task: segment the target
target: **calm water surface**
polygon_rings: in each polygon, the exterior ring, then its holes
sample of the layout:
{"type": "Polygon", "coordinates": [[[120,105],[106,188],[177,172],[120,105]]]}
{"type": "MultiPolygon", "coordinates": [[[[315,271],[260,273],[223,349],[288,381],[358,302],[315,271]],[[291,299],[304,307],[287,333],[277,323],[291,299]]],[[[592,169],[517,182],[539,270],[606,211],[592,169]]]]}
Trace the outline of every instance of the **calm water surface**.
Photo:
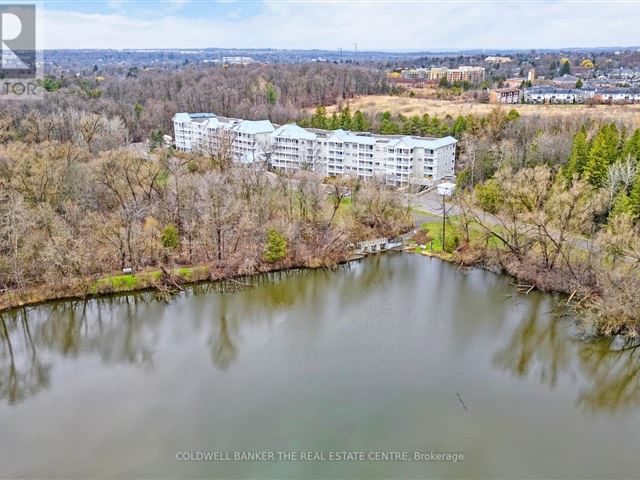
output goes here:
{"type": "Polygon", "coordinates": [[[372,257],[334,272],[308,271],[259,277],[255,289],[219,294],[213,286],[197,286],[167,304],[154,300],[152,294],[43,306],[3,315],[0,325],[0,475],[45,478],[211,478],[548,478],[637,478],[640,474],[640,349],[610,354],[602,344],[586,344],[568,339],[568,320],[560,318],[560,298],[535,293],[518,297],[506,279],[482,270],[460,271],[446,263],[404,253],[372,257]],[[457,463],[409,462],[178,462],[175,453],[186,451],[250,451],[419,451],[462,452],[465,460],[457,463]]]}

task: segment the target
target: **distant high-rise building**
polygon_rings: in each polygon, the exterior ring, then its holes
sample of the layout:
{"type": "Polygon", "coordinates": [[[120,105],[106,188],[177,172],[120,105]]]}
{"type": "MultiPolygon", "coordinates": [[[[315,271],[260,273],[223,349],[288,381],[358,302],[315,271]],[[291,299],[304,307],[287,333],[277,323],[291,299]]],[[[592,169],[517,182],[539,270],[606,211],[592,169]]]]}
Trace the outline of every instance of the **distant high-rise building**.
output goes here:
{"type": "Polygon", "coordinates": [[[455,69],[449,69],[447,72],[447,80],[449,83],[462,82],[466,82],[470,83],[475,84],[482,82],[485,78],[485,70],[483,67],[467,66],[461,66],[455,69]]]}

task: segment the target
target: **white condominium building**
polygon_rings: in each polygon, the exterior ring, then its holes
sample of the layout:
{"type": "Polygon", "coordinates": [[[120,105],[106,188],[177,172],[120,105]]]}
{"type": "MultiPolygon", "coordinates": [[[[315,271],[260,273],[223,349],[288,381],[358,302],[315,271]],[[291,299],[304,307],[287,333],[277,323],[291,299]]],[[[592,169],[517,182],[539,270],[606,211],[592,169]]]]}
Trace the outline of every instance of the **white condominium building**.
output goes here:
{"type": "Polygon", "coordinates": [[[264,160],[265,150],[269,149],[271,142],[270,135],[276,130],[269,120],[256,121],[222,118],[210,113],[179,113],[174,116],[175,145],[178,150],[187,152],[196,151],[207,154],[216,155],[227,155],[236,161],[246,163],[264,160]]]}
{"type": "Polygon", "coordinates": [[[194,114],[180,113],[175,115],[174,122],[176,148],[182,151],[198,151],[213,155],[230,155],[233,160],[245,163],[266,162],[274,169],[285,172],[294,172],[298,170],[313,170],[324,175],[367,179],[375,176],[382,178],[390,185],[403,186],[410,184],[429,186],[443,178],[454,176],[455,158],[457,140],[453,137],[435,138],[394,135],[376,135],[368,133],[353,133],[341,129],[332,131],[302,128],[295,124],[287,124],[275,128],[268,120],[252,121],[222,118],[211,114],[194,114]]]}
{"type": "Polygon", "coordinates": [[[271,136],[271,155],[270,162],[272,167],[285,172],[290,172],[302,169],[306,169],[320,171],[318,164],[322,153],[321,142],[316,134],[311,131],[302,128],[295,124],[286,124],[278,128],[271,136]]]}

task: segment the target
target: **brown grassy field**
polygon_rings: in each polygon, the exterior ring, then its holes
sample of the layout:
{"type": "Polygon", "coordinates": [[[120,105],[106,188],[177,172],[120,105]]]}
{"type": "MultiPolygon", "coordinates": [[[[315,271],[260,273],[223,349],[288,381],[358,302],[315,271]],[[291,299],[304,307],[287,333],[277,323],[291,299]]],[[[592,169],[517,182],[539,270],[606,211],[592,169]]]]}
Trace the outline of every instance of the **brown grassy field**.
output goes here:
{"type": "MultiPolygon", "coordinates": [[[[486,104],[425,98],[418,98],[378,95],[359,97],[349,101],[351,111],[360,110],[364,112],[373,114],[389,110],[392,114],[415,115],[421,115],[426,113],[443,117],[448,114],[454,117],[461,114],[467,114],[484,115],[496,108],[496,104],[486,104]]],[[[542,105],[519,104],[515,105],[505,105],[501,108],[514,108],[523,116],[534,115],[547,116],[570,115],[583,115],[606,121],[618,120],[640,129],[640,104],[630,105],[597,105],[593,106],[581,105],[542,105]]],[[[329,111],[337,107],[328,107],[329,111]]]]}

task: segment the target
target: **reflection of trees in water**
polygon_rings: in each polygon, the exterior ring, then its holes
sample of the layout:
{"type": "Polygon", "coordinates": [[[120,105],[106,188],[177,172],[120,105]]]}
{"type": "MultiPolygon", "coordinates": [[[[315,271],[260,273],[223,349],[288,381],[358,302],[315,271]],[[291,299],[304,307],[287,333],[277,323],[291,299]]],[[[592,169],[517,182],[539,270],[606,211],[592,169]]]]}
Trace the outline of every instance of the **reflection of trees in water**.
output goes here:
{"type": "Polygon", "coordinates": [[[495,365],[519,377],[528,377],[532,371],[536,371],[540,382],[554,388],[557,384],[560,374],[577,374],[585,380],[588,386],[581,390],[576,400],[578,405],[593,413],[606,411],[612,413],[622,409],[640,406],[640,348],[630,349],[620,352],[612,352],[608,350],[608,342],[599,342],[592,344],[587,344],[569,340],[562,330],[566,324],[558,319],[558,314],[548,310],[548,304],[542,295],[529,296],[527,303],[527,312],[515,329],[505,347],[495,353],[493,360],[495,365]],[[573,371],[572,366],[574,357],[578,372],[573,371]]]}
{"type": "Polygon", "coordinates": [[[549,310],[550,305],[543,295],[536,294],[527,297],[525,314],[512,334],[510,340],[504,348],[496,353],[493,358],[495,364],[504,370],[508,371],[519,377],[527,377],[532,369],[536,370],[541,383],[555,387],[560,373],[568,368],[570,358],[568,341],[558,330],[561,323],[554,312],[549,310]]]}
{"type": "Polygon", "coordinates": [[[37,343],[47,349],[58,353],[66,357],[74,357],[84,353],[98,354],[104,362],[118,364],[149,364],[152,360],[152,350],[150,346],[156,323],[156,317],[140,307],[148,304],[152,296],[142,295],[134,295],[79,302],[55,304],[48,310],[45,321],[36,321],[37,343]]]}
{"type": "Polygon", "coordinates": [[[237,348],[234,344],[229,333],[229,327],[227,319],[225,315],[219,317],[219,328],[216,334],[213,330],[209,340],[209,344],[211,349],[211,355],[213,363],[218,367],[225,370],[237,357],[237,348]]]}
{"type": "Polygon", "coordinates": [[[37,393],[49,385],[52,353],[64,357],[78,357],[84,355],[99,355],[104,362],[117,364],[124,363],[128,364],[151,365],[153,338],[156,323],[153,315],[143,314],[138,309],[140,304],[148,302],[149,298],[142,296],[128,296],[78,302],[60,302],[32,309],[22,308],[0,315],[0,399],[6,399],[11,404],[17,403],[37,393]],[[49,363],[42,362],[41,357],[48,359],[49,363]]]}
{"type": "MultiPolygon", "coordinates": [[[[256,288],[239,289],[231,295],[241,295],[246,298],[244,315],[248,318],[259,317],[276,309],[286,310],[303,303],[315,308],[323,308],[329,295],[333,295],[345,306],[361,301],[361,297],[353,294],[353,289],[369,289],[376,288],[386,292],[390,284],[396,279],[397,275],[402,275],[405,282],[410,283],[406,276],[411,275],[415,276],[415,265],[410,258],[397,254],[381,254],[367,258],[366,263],[352,262],[339,265],[334,269],[298,269],[273,272],[239,278],[240,282],[248,284],[256,288]]],[[[211,294],[226,295],[219,293],[217,283],[203,283],[187,289],[186,294],[197,296],[211,294]]]]}
{"type": "Polygon", "coordinates": [[[597,345],[586,345],[579,349],[579,355],[581,369],[590,381],[590,386],[582,390],[578,396],[577,403],[591,412],[604,411],[612,413],[620,410],[640,407],[640,348],[633,348],[617,352],[611,352],[601,343],[597,345]]]}
{"type": "Polygon", "coordinates": [[[38,351],[34,342],[24,309],[20,315],[8,318],[0,312],[0,399],[7,399],[9,404],[16,404],[41,390],[49,385],[50,365],[42,363],[38,355],[38,351]]]}

